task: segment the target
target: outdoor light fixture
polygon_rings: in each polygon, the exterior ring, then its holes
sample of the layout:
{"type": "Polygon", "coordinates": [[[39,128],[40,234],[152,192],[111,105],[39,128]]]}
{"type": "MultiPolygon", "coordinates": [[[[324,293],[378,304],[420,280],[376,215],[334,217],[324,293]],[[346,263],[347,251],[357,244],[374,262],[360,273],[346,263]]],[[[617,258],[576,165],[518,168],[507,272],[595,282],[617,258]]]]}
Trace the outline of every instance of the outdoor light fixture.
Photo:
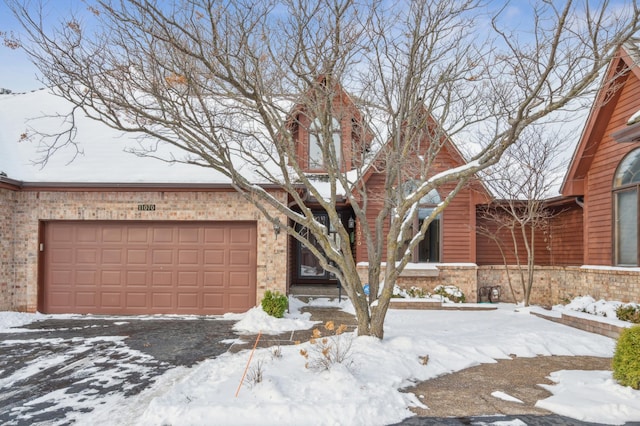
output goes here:
{"type": "Polygon", "coordinates": [[[280,222],[278,218],[276,218],[274,223],[273,224],[273,229],[276,236],[277,238],[277,234],[278,236],[281,230],[281,227],[280,222]]]}
{"type": "Polygon", "coordinates": [[[353,229],[355,226],[355,220],[353,216],[350,216],[348,220],[348,227],[349,229],[353,229]]]}

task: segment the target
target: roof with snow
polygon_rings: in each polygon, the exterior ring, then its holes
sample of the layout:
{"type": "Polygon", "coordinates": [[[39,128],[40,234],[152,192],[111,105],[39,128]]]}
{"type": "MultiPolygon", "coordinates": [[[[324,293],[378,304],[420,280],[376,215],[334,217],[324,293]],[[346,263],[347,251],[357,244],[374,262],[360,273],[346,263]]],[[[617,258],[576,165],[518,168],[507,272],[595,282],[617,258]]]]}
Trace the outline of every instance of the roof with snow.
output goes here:
{"type": "MultiPolygon", "coordinates": [[[[13,180],[25,182],[60,183],[76,183],[179,184],[230,184],[230,179],[213,169],[177,163],[169,163],[153,158],[139,156],[128,151],[139,147],[140,135],[122,132],[111,128],[102,123],[77,114],[77,134],[75,139],[78,143],[80,152],[78,156],[74,146],[67,146],[53,154],[44,166],[38,163],[46,153],[46,144],[36,132],[54,134],[62,128],[63,118],[55,115],[70,112],[72,108],[70,103],[44,89],[28,93],[0,95],[0,173],[13,180]]],[[[170,154],[182,155],[177,148],[172,147],[170,154]]],[[[257,176],[253,182],[261,183],[257,176]]]]}

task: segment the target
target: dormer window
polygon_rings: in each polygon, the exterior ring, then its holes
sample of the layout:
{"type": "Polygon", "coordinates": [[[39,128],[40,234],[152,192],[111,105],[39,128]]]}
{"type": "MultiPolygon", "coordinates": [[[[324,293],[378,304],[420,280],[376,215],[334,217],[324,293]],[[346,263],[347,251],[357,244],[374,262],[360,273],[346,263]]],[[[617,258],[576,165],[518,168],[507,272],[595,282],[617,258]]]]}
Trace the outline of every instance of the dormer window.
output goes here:
{"type": "MultiPolygon", "coordinates": [[[[323,151],[325,147],[324,132],[320,121],[317,117],[311,124],[309,130],[309,154],[308,158],[310,170],[326,170],[327,160],[324,158],[323,151]]],[[[341,133],[340,122],[334,117],[332,117],[331,124],[329,131],[331,135],[331,140],[335,154],[336,165],[340,165],[342,158],[341,133]]],[[[331,154],[330,146],[326,146],[326,151],[331,154]]]]}

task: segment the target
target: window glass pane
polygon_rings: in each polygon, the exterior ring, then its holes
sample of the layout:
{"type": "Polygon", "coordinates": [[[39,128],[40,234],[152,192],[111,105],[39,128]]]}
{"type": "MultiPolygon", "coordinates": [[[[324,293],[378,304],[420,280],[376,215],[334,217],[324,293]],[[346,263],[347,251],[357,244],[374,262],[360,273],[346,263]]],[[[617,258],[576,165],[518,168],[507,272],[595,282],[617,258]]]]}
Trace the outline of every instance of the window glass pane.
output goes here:
{"type": "Polygon", "coordinates": [[[621,162],[618,167],[614,180],[614,188],[633,183],[640,182],[640,149],[636,149],[628,154],[621,162]]]}
{"type": "MultiPolygon", "coordinates": [[[[309,138],[309,168],[314,169],[323,169],[325,165],[324,159],[322,153],[323,138],[322,133],[322,128],[320,120],[317,117],[311,124],[309,129],[310,133],[309,138]]],[[[340,164],[342,151],[341,140],[340,122],[333,116],[330,130],[332,133],[332,142],[333,142],[336,155],[337,164],[340,164]]]]}
{"type": "MultiPolygon", "coordinates": [[[[440,219],[438,215],[429,225],[425,237],[419,244],[418,249],[418,262],[439,262],[440,234],[440,219]]],[[[419,219],[419,225],[422,225],[423,220],[419,219]]]]}
{"type": "Polygon", "coordinates": [[[317,134],[310,134],[309,141],[309,167],[312,169],[318,169],[322,168],[323,164],[323,158],[321,148],[321,135],[317,134]]]}
{"type": "Polygon", "coordinates": [[[638,209],[637,190],[633,190],[616,193],[616,256],[617,264],[622,265],[637,265],[638,257],[638,209]]]}
{"type": "Polygon", "coordinates": [[[339,165],[341,164],[341,136],[339,132],[334,132],[333,134],[333,138],[334,148],[336,155],[336,164],[339,165]]]}
{"type": "Polygon", "coordinates": [[[438,193],[435,189],[432,189],[428,194],[421,198],[420,203],[421,204],[427,204],[436,205],[440,203],[441,199],[438,193]]]}

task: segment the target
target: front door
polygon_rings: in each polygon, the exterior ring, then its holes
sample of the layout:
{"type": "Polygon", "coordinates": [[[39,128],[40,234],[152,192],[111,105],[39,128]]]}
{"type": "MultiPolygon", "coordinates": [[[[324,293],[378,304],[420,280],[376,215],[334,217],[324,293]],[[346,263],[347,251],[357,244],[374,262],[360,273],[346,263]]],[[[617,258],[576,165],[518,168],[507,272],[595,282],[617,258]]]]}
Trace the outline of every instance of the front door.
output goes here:
{"type": "MultiPolygon", "coordinates": [[[[297,259],[296,263],[297,275],[297,283],[314,285],[336,283],[335,275],[327,271],[321,266],[319,261],[309,248],[305,247],[302,243],[297,242],[297,259]]],[[[338,244],[339,242],[339,237],[334,227],[330,225],[327,213],[314,213],[315,220],[326,226],[329,232],[329,237],[338,244]]],[[[316,247],[320,248],[320,246],[312,235],[306,236],[316,247]]],[[[300,232],[308,232],[304,227],[300,232]]]]}

